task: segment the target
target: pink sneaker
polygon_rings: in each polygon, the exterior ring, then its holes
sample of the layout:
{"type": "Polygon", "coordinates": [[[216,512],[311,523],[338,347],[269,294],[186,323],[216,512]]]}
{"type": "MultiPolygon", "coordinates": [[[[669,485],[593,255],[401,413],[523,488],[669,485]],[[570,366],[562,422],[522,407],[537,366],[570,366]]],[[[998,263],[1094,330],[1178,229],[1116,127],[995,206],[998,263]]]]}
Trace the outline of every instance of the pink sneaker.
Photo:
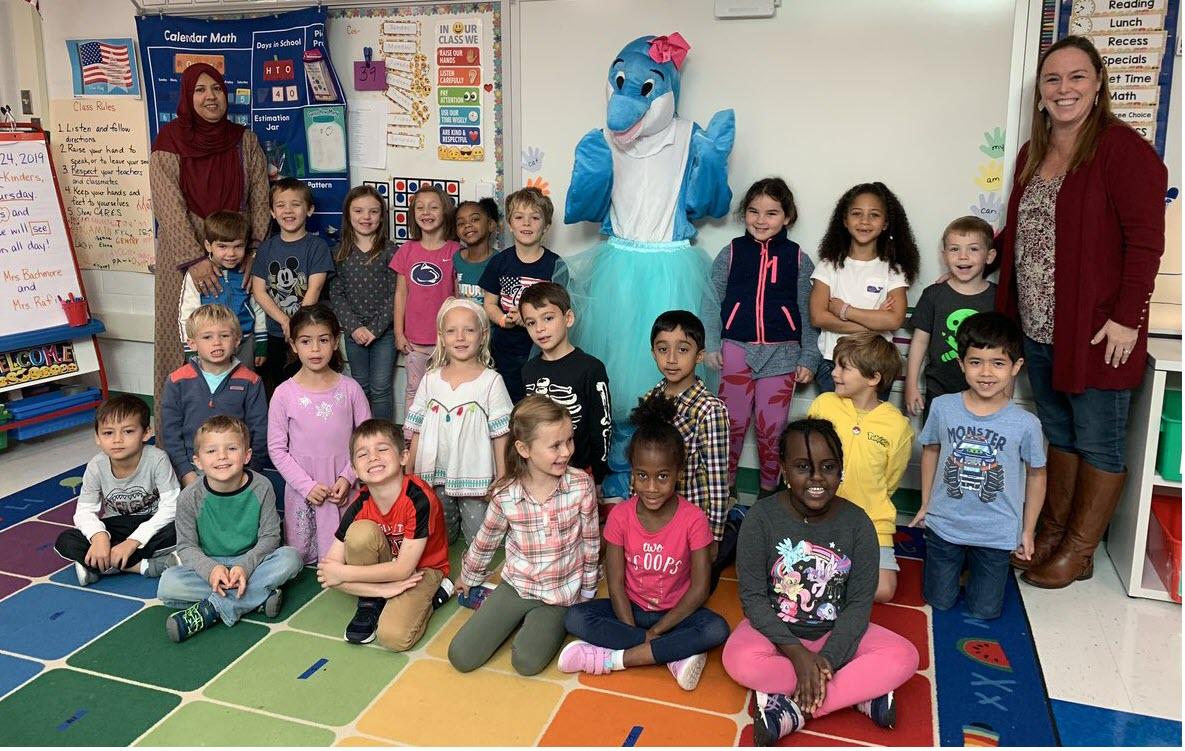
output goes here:
{"type": "Polygon", "coordinates": [[[706,663],[706,654],[700,653],[684,659],[668,663],[667,666],[679,686],[683,689],[689,691],[694,690],[699,682],[706,663]]]}
{"type": "Polygon", "coordinates": [[[561,651],[558,658],[558,666],[561,671],[568,673],[582,672],[599,675],[611,672],[610,662],[611,658],[611,650],[582,641],[577,640],[566,645],[561,651]]]}

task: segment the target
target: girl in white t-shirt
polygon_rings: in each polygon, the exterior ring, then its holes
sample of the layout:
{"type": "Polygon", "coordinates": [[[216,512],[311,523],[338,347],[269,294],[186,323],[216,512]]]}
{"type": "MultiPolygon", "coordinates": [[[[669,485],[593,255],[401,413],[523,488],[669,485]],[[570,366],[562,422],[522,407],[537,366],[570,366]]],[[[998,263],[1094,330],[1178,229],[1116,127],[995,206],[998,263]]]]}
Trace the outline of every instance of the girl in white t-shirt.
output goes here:
{"type": "Polygon", "coordinates": [[[857,184],[842,195],[837,203],[818,251],[819,261],[812,275],[810,314],[812,324],[820,330],[818,342],[823,359],[816,376],[820,391],[834,391],[832,352],[842,335],[870,330],[880,332],[886,339],[905,322],[907,310],[906,292],[917,276],[921,259],[904,208],[892,191],[881,182],[857,184]]]}
{"type": "Polygon", "coordinates": [[[463,529],[466,540],[472,544],[485,516],[489,484],[502,474],[512,404],[501,376],[491,366],[489,321],[483,308],[468,298],[448,297],[436,315],[437,341],[425,375],[416,391],[404,428],[412,435],[406,469],[432,485],[443,507],[449,542],[454,542],[463,529]]]}

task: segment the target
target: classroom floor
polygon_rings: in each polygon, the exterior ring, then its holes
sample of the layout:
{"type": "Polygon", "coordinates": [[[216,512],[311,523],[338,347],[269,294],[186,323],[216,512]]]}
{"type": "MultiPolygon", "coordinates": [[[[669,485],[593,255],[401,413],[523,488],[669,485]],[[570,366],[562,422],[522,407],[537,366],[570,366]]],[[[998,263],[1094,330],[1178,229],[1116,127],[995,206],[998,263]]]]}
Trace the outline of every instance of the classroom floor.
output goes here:
{"type": "MultiPolygon", "coordinates": [[[[95,451],[92,432],[88,429],[32,441],[0,454],[0,745],[751,745],[750,696],[725,676],[716,649],[697,691],[682,692],[664,668],[633,669],[602,677],[566,675],[552,668],[531,679],[513,673],[505,646],[486,667],[465,676],[454,671],[445,659],[449,640],[472,613],[451,602],[435,614],[425,639],[404,655],[345,644],[340,634],[354,607],[351,598],[318,590],[310,568],[286,588],[285,610],[274,623],[258,615],[230,629],[221,626],[179,646],[166,641],[162,624],[169,610],[155,600],[155,581],[135,576],[112,577],[83,590],[52,549],[52,540],[70,521],[81,466],[95,451]]],[[[896,541],[903,569],[896,602],[875,607],[873,619],[914,641],[922,657],[919,672],[898,691],[899,719],[896,730],[882,731],[850,709],[811,722],[782,745],[1181,745],[1181,607],[1125,597],[1105,552],[1099,551],[1094,579],[1053,593],[1011,583],[1001,620],[980,622],[959,611],[933,612],[920,599],[921,540],[903,530],[896,541]]],[[[734,580],[724,579],[709,604],[734,624],[741,618],[734,580]]]]}

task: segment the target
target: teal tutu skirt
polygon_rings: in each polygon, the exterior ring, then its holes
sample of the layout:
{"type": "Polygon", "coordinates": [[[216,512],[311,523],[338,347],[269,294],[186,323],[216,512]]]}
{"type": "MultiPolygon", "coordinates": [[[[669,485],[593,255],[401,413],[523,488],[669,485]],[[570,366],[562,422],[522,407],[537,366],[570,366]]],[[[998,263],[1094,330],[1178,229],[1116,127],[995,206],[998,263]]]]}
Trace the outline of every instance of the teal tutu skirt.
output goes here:
{"type": "MultiPolygon", "coordinates": [[[[651,243],[636,242],[612,237],[575,256],[566,258],[571,278],[569,285],[577,318],[572,336],[574,343],[603,362],[609,378],[615,426],[624,426],[639,397],[659,382],[662,377],[651,354],[650,333],[656,317],[669,310],[688,310],[699,316],[709,278],[710,260],[704,251],[686,241],[651,243]]],[[[715,393],[718,377],[714,370],[708,387],[715,393]]],[[[701,378],[709,379],[709,370],[701,365],[698,371],[701,378]]]]}

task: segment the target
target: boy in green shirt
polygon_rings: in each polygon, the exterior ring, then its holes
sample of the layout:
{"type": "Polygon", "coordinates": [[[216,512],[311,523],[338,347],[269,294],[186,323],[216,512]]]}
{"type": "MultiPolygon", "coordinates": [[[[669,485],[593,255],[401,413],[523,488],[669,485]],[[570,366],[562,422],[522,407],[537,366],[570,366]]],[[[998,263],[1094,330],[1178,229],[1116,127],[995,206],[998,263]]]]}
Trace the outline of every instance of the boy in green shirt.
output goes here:
{"type": "Polygon", "coordinates": [[[186,608],[168,617],[165,628],[171,641],[180,642],[220,621],[232,627],[242,615],[261,608],[269,618],[278,615],[282,604],[281,585],[299,572],[303,564],[294,547],[280,547],[281,531],[274,490],[266,478],[244,468],[251,458],[249,431],[243,420],[221,414],[209,419],[195,431],[193,464],[205,473],[201,481],[192,483],[178,496],[176,519],[178,566],[166,570],[159,583],[158,596],[168,606],[186,608]]]}

